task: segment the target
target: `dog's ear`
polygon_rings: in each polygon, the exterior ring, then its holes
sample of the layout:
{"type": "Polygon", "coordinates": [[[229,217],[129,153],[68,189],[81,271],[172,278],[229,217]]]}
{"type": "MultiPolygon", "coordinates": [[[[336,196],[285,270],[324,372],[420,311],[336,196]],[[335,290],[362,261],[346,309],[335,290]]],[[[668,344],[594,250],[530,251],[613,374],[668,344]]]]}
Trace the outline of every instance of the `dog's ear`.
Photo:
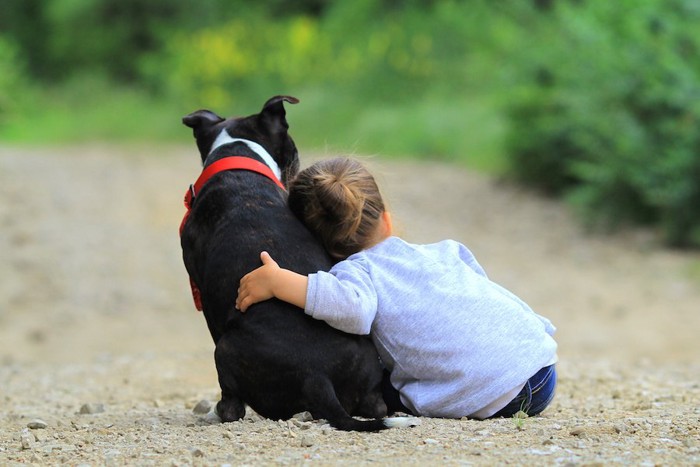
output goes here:
{"type": "Polygon", "coordinates": [[[286,113],[283,102],[287,102],[294,105],[300,101],[298,99],[290,96],[283,96],[281,95],[272,97],[265,103],[259,116],[264,126],[269,130],[271,134],[276,134],[286,132],[289,126],[286,120],[286,113]]]}
{"type": "Polygon", "coordinates": [[[199,110],[189,114],[182,119],[183,124],[195,130],[200,128],[204,126],[211,126],[219,123],[226,120],[212,111],[203,109],[204,110],[199,110]]]}

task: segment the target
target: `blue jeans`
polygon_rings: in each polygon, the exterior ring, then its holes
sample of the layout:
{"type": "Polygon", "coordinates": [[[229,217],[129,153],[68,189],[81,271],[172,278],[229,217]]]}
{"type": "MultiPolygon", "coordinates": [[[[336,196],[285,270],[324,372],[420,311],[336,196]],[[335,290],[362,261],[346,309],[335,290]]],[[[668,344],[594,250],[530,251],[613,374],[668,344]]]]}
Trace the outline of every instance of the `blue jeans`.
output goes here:
{"type": "Polygon", "coordinates": [[[527,381],[520,393],[508,404],[498,412],[489,418],[508,417],[512,417],[521,410],[529,416],[533,416],[542,412],[550,403],[554,397],[557,377],[555,365],[551,365],[543,368],[527,381]]]}

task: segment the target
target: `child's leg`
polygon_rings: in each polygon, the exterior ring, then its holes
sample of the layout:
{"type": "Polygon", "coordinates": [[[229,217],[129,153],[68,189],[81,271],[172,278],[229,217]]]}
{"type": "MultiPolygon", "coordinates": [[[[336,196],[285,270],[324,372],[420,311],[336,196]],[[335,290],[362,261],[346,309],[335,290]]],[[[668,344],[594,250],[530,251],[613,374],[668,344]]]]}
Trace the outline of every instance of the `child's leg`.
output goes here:
{"type": "Polygon", "coordinates": [[[557,378],[555,364],[542,369],[529,379],[519,394],[511,402],[498,412],[489,418],[506,417],[511,417],[520,411],[524,412],[529,416],[533,416],[542,412],[550,403],[554,396],[557,378]]]}

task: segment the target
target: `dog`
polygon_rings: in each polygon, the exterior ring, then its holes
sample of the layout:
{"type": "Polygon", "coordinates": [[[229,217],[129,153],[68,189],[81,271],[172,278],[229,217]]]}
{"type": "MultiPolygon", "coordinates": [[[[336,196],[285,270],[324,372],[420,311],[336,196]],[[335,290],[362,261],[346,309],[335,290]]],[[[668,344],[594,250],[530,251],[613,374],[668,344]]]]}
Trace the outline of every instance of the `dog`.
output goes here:
{"type": "Polygon", "coordinates": [[[390,427],[411,424],[407,417],[386,418],[387,408],[382,396],[382,368],[374,346],[367,337],[346,334],[306,315],[301,309],[276,299],[252,305],[244,315],[235,309],[236,292],[241,278],[260,265],[260,251],[268,251],[282,267],[304,275],[331,268],[333,262],[320,244],[287,207],[285,186],[299,169],[298,151],[288,131],[284,103],[295,104],[299,100],[289,96],[274,96],[265,103],[260,113],[240,118],[223,118],[209,110],[200,110],[183,117],[183,123],[192,129],[204,168],[202,175],[186,194],[187,214],[181,225],[181,242],[184,262],[192,283],[195,300],[202,309],[215,346],[215,361],[222,398],[215,406],[216,415],[226,423],[244,417],[247,404],[259,415],[272,419],[287,419],[300,412],[308,411],[316,419],[325,419],[335,428],[348,431],[377,431],[390,427]]]}

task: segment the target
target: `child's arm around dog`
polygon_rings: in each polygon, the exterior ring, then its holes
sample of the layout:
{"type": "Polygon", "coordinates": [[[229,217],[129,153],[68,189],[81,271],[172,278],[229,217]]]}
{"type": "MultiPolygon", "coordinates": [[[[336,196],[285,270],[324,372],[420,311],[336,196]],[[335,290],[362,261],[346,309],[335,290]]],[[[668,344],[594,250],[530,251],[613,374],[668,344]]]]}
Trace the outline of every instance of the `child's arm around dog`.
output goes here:
{"type": "Polygon", "coordinates": [[[261,252],[262,266],[248,274],[241,279],[235,307],[244,313],[253,304],[272,298],[276,298],[305,309],[308,277],[279,267],[267,252],[261,252]]]}

